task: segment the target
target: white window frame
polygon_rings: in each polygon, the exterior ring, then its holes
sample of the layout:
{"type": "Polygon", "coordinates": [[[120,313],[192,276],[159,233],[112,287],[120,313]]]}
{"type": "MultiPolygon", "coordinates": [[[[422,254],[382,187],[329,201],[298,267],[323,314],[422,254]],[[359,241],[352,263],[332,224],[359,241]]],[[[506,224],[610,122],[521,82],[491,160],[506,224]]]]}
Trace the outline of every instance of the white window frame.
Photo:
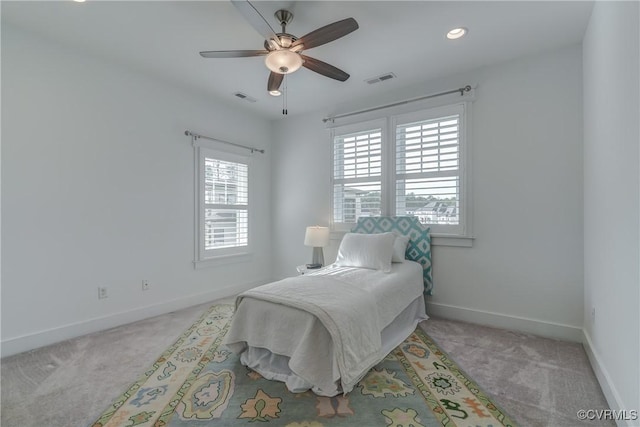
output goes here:
{"type": "Polygon", "coordinates": [[[398,174],[396,170],[396,142],[395,137],[396,127],[403,124],[442,118],[455,115],[459,116],[458,132],[459,162],[458,173],[454,174],[459,177],[460,206],[459,213],[459,224],[455,225],[429,224],[434,235],[451,236],[466,236],[467,212],[467,198],[465,197],[467,184],[466,175],[466,133],[465,104],[458,104],[449,106],[439,107],[429,109],[390,117],[391,127],[393,130],[393,145],[391,154],[393,163],[393,182],[390,187],[391,197],[394,209],[391,211],[395,216],[396,212],[395,207],[396,201],[396,182],[398,174]]]}
{"type": "Polygon", "coordinates": [[[460,199],[459,226],[445,226],[438,224],[427,224],[431,227],[434,244],[453,246],[472,246],[473,237],[472,232],[472,215],[471,211],[472,199],[469,125],[471,113],[471,101],[466,100],[461,102],[453,102],[445,105],[423,106],[418,109],[390,109],[378,119],[333,126],[331,131],[331,227],[333,232],[345,232],[351,229],[355,224],[351,223],[339,223],[334,221],[334,138],[338,135],[342,135],[377,128],[382,128],[382,151],[383,155],[381,201],[382,216],[396,216],[396,190],[396,143],[395,139],[396,126],[400,124],[459,114],[460,186],[460,199]]]}
{"type": "MultiPolygon", "coordinates": [[[[358,178],[352,179],[335,179],[334,138],[338,135],[347,135],[380,128],[382,132],[382,172],[379,180],[381,184],[381,212],[387,212],[385,205],[386,201],[385,193],[387,189],[384,181],[385,171],[388,167],[388,160],[385,154],[385,140],[387,140],[388,124],[385,119],[379,119],[355,124],[347,125],[332,129],[331,134],[331,222],[332,230],[339,231],[347,231],[351,229],[355,223],[334,222],[334,185],[341,183],[349,183],[353,184],[363,180],[358,178]]],[[[373,181],[373,179],[365,179],[364,182],[368,182],[373,181]]]]}
{"type": "MultiPolygon", "coordinates": [[[[194,267],[200,268],[241,261],[250,260],[252,251],[252,232],[253,216],[251,207],[252,193],[252,174],[251,157],[217,148],[215,143],[198,140],[194,142],[194,161],[195,212],[194,227],[195,246],[194,267]],[[247,215],[247,245],[209,249],[205,248],[205,237],[206,222],[205,211],[207,207],[205,200],[205,158],[210,158],[230,162],[246,164],[248,169],[248,201],[246,205],[247,215]]],[[[245,209],[245,205],[227,205],[231,208],[245,209]]]]}

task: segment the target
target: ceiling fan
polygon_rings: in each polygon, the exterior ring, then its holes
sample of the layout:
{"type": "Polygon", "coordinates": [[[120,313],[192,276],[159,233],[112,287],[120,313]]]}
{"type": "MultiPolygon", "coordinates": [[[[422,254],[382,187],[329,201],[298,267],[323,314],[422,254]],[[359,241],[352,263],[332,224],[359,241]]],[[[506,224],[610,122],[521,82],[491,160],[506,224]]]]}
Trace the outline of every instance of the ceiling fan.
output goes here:
{"type": "Polygon", "coordinates": [[[241,50],[207,51],[200,52],[201,56],[207,58],[234,58],[243,57],[266,56],[265,61],[267,67],[271,71],[268,79],[267,88],[270,94],[278,95],[280,86],[285,75],[292,73],[303,67],[335,80],[346,81],[350,76],[345,72],[329,64],[303,54],[303,51],[331,42],[348,34],[359,28],[358,24],[355,19],[349,18],[338,21],[315,30],[299,38],[286,32],[286,25],[290,23],[293,18],[293,14],[286,10],[278,10],[275,14],[283,31],[277,34],[265,19],[249,1],[243,0],[232,0],[232,3],[255,30],[265,38],[264,50],[241,50]]]}

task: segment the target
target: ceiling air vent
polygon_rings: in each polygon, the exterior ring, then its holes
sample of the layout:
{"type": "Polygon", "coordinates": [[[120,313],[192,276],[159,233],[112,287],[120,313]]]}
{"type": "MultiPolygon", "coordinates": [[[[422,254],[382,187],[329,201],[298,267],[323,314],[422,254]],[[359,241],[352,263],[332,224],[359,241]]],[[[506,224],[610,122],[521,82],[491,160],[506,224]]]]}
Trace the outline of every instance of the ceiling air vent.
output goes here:
{"type": "Polygon", "coordinates": [[[240,92],[236,92],[235,94],[234,92],[234,96],[238,98],[249,102],[254,103],[256,102],[256,99],[249,96],[245,94],[240,92]]]}
{"type": "Polygon", "coordinates": [[[385,81],[392,79],[397,78],[395,74],[393,73],[387,73],[373,78],[367,79],[364,81],[369,84],[373,84],[385,81]]]}

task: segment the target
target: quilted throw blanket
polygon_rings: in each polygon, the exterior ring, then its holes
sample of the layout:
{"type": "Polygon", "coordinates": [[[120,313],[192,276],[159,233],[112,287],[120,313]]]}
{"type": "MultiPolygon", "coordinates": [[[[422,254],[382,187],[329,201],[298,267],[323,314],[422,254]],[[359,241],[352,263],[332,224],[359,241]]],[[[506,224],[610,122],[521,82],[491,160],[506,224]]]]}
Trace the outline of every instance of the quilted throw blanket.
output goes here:
{"type": "MultiPolygon", "coordinates": [[[[382,328],[379,324],[375,299],[367,292],[346,282],[327,276],[299,276],[285,279],[249,290],[240,294],[236,300],[236,308],[244,298],[252,298],[293,307],[313,314],[320,320],[331,336],[334,347],[334,356],[339,370],[343,392],[348,393],[366,373],[385,356],[381,350],[381,334],[382,328]]],[[[284,333],[275,326],[272,330],[273,334],[284,333]]]]}

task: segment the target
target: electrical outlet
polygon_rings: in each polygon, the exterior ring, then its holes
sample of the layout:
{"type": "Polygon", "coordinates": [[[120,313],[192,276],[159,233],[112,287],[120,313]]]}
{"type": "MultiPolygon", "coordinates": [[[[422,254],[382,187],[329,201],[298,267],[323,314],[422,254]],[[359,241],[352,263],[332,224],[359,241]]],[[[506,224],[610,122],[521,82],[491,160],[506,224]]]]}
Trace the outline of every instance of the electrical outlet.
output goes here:
{"type": "Polygon", "coordinates": [[[108,287],[98,287],[98,299],[104,299],[108,297],[107,288],[108,287]]]}
{"type": "Polygon", "coordinates": [[[148,280],[142,280],[142,290],[145,291],[150,289],[150,285],[148,280]]]}

